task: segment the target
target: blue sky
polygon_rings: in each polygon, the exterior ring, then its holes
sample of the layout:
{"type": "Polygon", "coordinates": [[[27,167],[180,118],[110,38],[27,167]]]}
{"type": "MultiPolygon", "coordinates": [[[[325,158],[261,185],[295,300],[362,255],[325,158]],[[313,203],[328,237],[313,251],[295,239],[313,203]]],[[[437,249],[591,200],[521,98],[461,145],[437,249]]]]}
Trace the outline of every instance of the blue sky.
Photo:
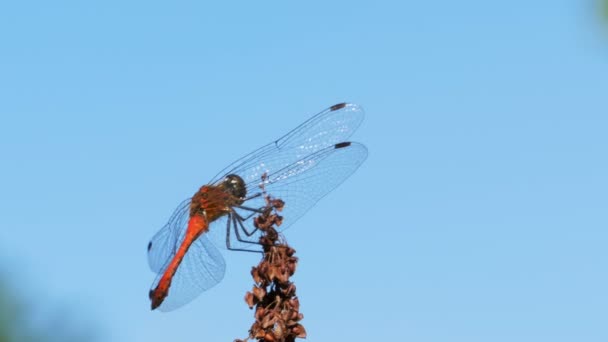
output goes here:
{"type": "Polygon", "coordinates": [[[183,309],[166,314],[150,311],[147,293],[154,276],[147,267],[145,248],[148,240],[165,222],[175,207],[234,159],[278,137],[323,108],[342,101],[357,102],[367,110],[366,120],[352,139],[366,144],[371,155],[361,169],[285,233],[301,259],[295,279],[310,341],[402,340],[407,341],[606,341],[608,312],[607,147],[608,36],[593,1],[429,2],[374,1],[333,1],[229,3],[108,1],[96,4],[60,0],[56,2],[13,2],[0,4],[0,252],[2,267],[29,302],[62,310],[109,341],[223,341],[245,336],[253,317],[242,298],[251,285],[249,271],[258,256],[229,253],[226,279],[183,309]]]}

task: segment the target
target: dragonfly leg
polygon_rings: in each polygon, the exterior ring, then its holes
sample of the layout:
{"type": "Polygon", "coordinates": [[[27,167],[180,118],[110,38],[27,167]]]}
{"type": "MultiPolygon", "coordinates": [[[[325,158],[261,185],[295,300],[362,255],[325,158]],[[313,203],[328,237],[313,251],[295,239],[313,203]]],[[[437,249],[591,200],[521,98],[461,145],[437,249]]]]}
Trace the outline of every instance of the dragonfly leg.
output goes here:
{"type": "Polygon", "coordinates": [[[232,214],[228,214],[230,215],[228,219],[227,228],[226,242],[227,246],[228,249],[234,251],[239,251],[256,253],[260,253],[263,251],[245,249],[243,248],[235,248],[231,246],[230,241],[230,223],[232,220],[235,230],[235,232],[237,236],[237,240],[241,241],[240,242],[252,244],[259,245],[259,243],[245,240],[241,240],[241,239],[238,232],[235,221],[237,220],[236,217],[232,216],[232,214]]]}
{"type": "Polygon", "coordinates": [[[261,193],[257,193],[253,195],[245,198],[243,201],[244,202],[245,202],[252,199],[259,197],[263,194],[261,193]]]}
{"type": "Polygon", "coordinates": [[[245,221],[249,219],[258,213],[256,212],[252,212],[252,213],[244,217],[243,216],[243,221],[245,221]]]}
{"type": "Polygon", "coordinates": [[[230,242],[230,231],[231,227],[230,226],[231,219],[230,214],[228,220],[227,218],[226,235],[226,247],[229,249],[231,249],[230,242]]]}
{"type": "Polygon", "coordinates": [[[257,229],[253,231],[253,232],[249,234],[245,229],[240,218],[236,212],[234,216],[232,216],[233,224],[237,240],[241,242],[252,244],[256,244],[259,245],[260,243],[256,241],[252,241],[245,239],[241,237],[237,225],[238,224],[248,237],[250,237],[254,234],[257,229]]]}
{"type": "MultiPolygon", "coordinates": [[[[264,211],[264,207],[257,209],[244,206],[234,206],[234,208],[238,208],[247,211],[248,211],[252,212],[244,217],[243,217],[239,215],[242,221],[245,221],[257,214],[262,214],[264,211]]],[[[234,214],[235,213],[237,212],[233,210],[234,214]]]]}
{"type": "Polygon", "coordinates": [[[258,229],[259,228],[255,228],[252,232],[247,231],[246,227],[243,224],[243,222],[251,217],[251,215],[250,215],[245,218],[244,218],[238,214],[239,213],[234,212],[235,218],[243,232],[249,237],[256,233],[258,229]]]}
{"type": "Polygon", "coordinates": [[[259,209],[243,206],[234,206],[237,208],[242,209],[244,210],[253,212],[254,214],[257,213],[263,213],[265,208],[266,207],[259,208],[259,209]]]}

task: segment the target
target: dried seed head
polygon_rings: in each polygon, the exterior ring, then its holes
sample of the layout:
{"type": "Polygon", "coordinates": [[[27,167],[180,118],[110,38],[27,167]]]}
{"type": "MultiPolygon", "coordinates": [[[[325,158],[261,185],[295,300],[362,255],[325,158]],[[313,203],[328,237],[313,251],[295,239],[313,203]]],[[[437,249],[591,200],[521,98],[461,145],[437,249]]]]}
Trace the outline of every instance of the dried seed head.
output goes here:
{"type": "Polygon", "coordinates": [[[248,305],[250,309],[252,309],[254,305],[257,301],[254,300],[254,297],[252,293],[251,292],[247,292],[245,296],[245,301],[248,305]]]}
{"type": "Polygon", "coordinates": [[[303,315],[299,312],[299,301],[296,295],[296,286],[288,280],[295,273],[298,259],[294,256],[296,251],[288,245],[278,233],[275,228],[281,224],[283,218],[276,213],[284,208],[285,203],[281,200],[265,195],[267,206],[259,216],[254,219],[255,226],[262,231],[259,241],[264,252],[263,257],[258,266],[252,268],[251,274],[255,284],[251,292],[246,292],[245,301],[251,309],[255,306],[255,321],[251,327],[248,338],[268,342],[274,341],[287,342],[295,341],[296,338],[304,338],[306,334],[304,327],[298,322],[303,319],[303,315]]]}
{"type": "Polygon", "coordinates": [[[294,335],[299,338],[305,338],[306,336],[306,332],[303,326],[299,324],[298,324],[291,329],[291,330],[294,335]]]}
{"type": "Polygon", "coordinates": [[[264,297],[266,294],[266,290],[263,288],[256,286],[254,286],[253,291],[253,296],[259,301],[261,301],[264,297]]]}

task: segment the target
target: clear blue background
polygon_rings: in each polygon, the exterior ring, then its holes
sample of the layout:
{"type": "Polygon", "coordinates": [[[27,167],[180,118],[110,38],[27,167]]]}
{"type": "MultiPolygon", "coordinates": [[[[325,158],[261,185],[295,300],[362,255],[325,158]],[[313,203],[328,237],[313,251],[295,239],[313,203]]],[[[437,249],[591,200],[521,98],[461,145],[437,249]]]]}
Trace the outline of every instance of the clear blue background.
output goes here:
{"type": "Polygon", "coordinates": [[[232,160],[278,137],[323,108],[341,101],[357,102],[367,110],[366,120],[353,139],[367,144],[371,155],[359,171],[320,203],[286,233],[301,259],[295,279],[310,341],[608,341],[607,163],[608,35],[601,23],[596,1],[439,1],[423,2],[291,1],[222,2],[129,2],[25,1],[0,4],[0,258],[14,285],[32,304],[58,308],[106,341],[226,341],[245,336],[253,318],[242,297],[252,284],[248,269],[259,260],[256,255],[230,253],[225,281],[182,309],[166,314],[150,311],[147,293],[154,276],[148,269],[145,249],[148,240],[164,223],[176,205],[232,160]]]}

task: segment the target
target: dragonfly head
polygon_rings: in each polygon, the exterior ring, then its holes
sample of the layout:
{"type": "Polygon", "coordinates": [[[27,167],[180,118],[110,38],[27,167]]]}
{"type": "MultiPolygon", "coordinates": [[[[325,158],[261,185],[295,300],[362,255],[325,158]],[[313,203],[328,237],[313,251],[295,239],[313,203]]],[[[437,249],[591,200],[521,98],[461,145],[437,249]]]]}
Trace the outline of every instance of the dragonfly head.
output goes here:
{"type": "Polygon", "coordinates": [[[225,177],[222,183],[222,187],[230,194],[235,197],[239,199],[244,199],[246,196],[246,187],[245,183],[242,178],[234,174],[230,174],[225,177]]]}

